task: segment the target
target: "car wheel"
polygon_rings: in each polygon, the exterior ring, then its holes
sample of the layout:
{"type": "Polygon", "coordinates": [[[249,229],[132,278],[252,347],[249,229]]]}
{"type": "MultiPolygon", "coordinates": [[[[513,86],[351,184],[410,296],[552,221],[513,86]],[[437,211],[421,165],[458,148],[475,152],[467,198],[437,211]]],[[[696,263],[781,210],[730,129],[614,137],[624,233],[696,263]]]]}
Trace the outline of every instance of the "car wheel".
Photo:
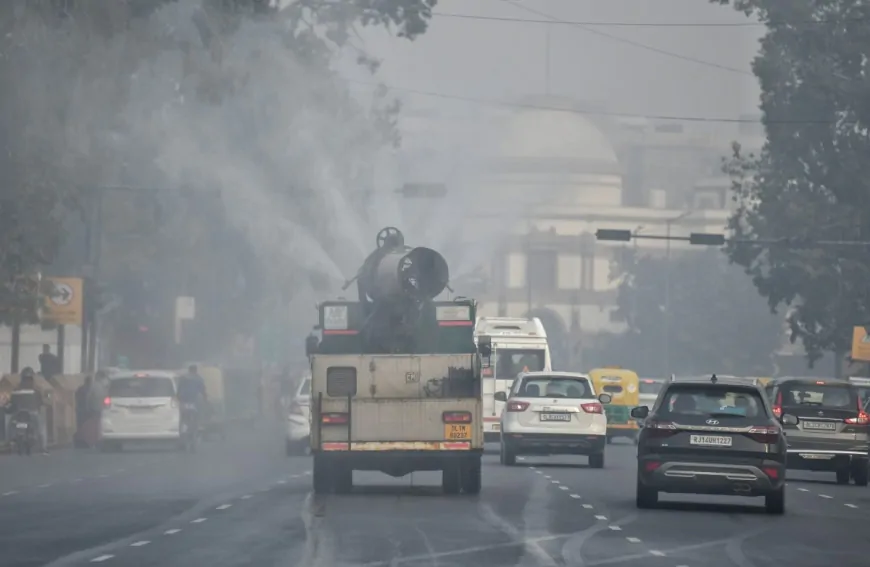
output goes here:
{"type": "Polygon", "coordinates": [[[599,469],[604,468],[605,457],[604,453],[593,454],[589,455],[589,468],[599,469]]]}
{"type": "Polygon", "coordinates": [[[775,492],[770,493],[765,496],[765,509],[768,514],[781,515],[785,513],[785,487],[783,486],[775,492]]]}
{"type": "Polygon", "coordinates": [[[640,509],[647,509],[654,508],[658,502],[658,491],[654,489],[644,486],[638,479],[636,489],[636,506],[640,509]]]}
{"type": "Polygon", "coordinates": [[[516,454],[510,448],[505,441],[502,441],[500,451],[500,460],[502,465],[509,466],[514,466],[516,463],[516,454]]]}
{"type": "Polygon", "coordinates": [[[854,469],[852,473],[852,477],[856,486],[868,486],[868,482],[870,475],[870,469],[868,469],[868,462],[861,462],[856,464],[854,469]]]}
{"type": "Polygon", "coordinates": [[[849,468],[841,468],[836,471],[836,483],[842,485],[846,485],[850,483],[851,472],[849,468]]]}
{"type": "Polygon", "coordinates": [[[468,495],[475,495],[480,493],[482,482],[482,464],[480,458],[469,460],[463,467],[461,482],[462,482],[462,491],[468,495]]]}

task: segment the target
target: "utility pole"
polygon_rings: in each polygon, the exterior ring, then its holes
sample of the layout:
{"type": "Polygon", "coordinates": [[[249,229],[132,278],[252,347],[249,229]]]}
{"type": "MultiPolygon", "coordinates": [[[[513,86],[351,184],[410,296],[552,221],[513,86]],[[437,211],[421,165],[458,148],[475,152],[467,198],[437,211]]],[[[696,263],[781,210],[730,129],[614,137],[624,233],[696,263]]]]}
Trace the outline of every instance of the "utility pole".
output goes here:
{"type": "Polygon", "coordinates": [[[681,220],[692,213],[692,211],[687,211],[666,221],[666,257],[664,311],[664,345],[663,352],[664,362],[663,375],[666,376],[671,374],[671,299],[671,231],[673,223],[677,222],[681,220]]]}
{"type": "Polygon", "coordinates": [[[551,95],[551,28],[552,28],[551,24],[545,24],[545,93],[547,96],[551,95]]]}

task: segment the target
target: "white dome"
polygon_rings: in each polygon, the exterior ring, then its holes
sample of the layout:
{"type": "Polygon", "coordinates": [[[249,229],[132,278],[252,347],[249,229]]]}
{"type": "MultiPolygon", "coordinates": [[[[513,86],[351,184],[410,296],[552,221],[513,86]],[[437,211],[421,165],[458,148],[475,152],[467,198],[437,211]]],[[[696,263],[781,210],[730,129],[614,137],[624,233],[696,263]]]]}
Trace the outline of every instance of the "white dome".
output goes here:
{"type": "Polygon", "coordinates": [[[500,147],[500,153],[503,157],[576,160],[599,163],[610,168],[618,166],[618,159],[612,145],[606,137],[596,126],[579,114],[566,110],[534,110],[521,111],[514,115],[509,122],[506,135],[500,147]]]}

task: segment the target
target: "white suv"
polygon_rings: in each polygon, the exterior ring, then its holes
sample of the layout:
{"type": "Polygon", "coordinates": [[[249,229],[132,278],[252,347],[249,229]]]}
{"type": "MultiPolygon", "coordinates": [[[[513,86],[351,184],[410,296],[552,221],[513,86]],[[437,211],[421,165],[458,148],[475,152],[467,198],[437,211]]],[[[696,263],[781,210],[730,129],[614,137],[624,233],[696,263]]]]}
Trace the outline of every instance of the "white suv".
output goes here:
{"type": "Polygon", "coordinates": [[[304,454],[308,451],[310,431],[310,402],[311,378],[308,376],[301,380],[287,409],[285,446],[287,456],[304,454]]]}
{"type": "Polygon", "coordinates": [[[611,395],[604,393],[596,396],[591,380],[584,374],[563,372],[541,371],[520,374],[514,382],[509,392],[497,392],[494,399],[506,402],[501,418],[501,462],[505,465],[515,465],[517,455],[543,455],[566,454],[588,456],[590,468],[603,468],[607,424],[603,405],[611,402],[611,395]]]}

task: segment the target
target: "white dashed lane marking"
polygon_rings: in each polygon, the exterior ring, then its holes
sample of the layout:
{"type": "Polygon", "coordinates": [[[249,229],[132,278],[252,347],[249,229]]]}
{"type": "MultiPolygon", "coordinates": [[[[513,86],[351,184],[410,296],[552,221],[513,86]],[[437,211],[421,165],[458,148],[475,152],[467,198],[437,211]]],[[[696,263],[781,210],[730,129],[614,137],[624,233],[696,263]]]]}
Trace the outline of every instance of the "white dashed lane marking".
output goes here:
{"type": "Polygon", "coordinates": [[[129,545],[132,547],[141,547],[149,544],[151,542],[146,540],[141,540],[143,541],[138,541],[131,544],[129,545]]]}
{"type": "Polygon", "coordinates": [[[657,550],[650,550],[650,554],[655,556],[659,556],[660,557],[665,556],[665,553],[661,551],[657,550]]]}
{"type": "Polygon", "coordinates": [[[610,530],[615,531],[621,531],[622,529],[620,526],[616,525],[610,525],[609,528],[610,530]]]}
{"type": "Polygon", "coordinates": [[[858,507],[858,506],[853,504],[847,503],[846,502],[845,506],[850,508],[857,509],[858,507]]]}
{"type": "Polygon", "coordinates": [[[589,504],[582,504],[583,508],[588,509],[592,509],[593,507],[593,505],[589,504]]]}
{"type": "Polygon", "coordinates": [[[560,489],[565,491],[569,490],[569,487],[565,486],[559,486],[560,489]]]}
{"type": "Polygon", "coordinates": [[[581,496],[577,494],[571,494],[570,497],[574,499],[581,499],[581,496]]]}
{"type": "Polygon", "coordinates": [[[242,498],[240,499],[245,500],[249,499],[253,496],[249,495],[244,495],[240,497],[242,498]]]}
{"type": "Polygon", "coordinates": [[[103,562],[113,558],[115,556],[113,555],[103,555],[92,559],[91,562],[103,562]]]}
{"type": "Polygon", "coordinates": [[[229,504],[224,504],[217,507],[216,510],[225,510],[231,507],[233,505],[229,504]]]}
{"type": "Polygon", "coordinates": [[[178,533],[181,532],[181,529],[169,529],[164,532],[164,535],[173,535],[178,533]]]}
{"type": "Polygon", "coordinates": [[[805,488],[798,488],[799,491],[804,492],[809,492],[809,490],[805,488]]]}
{"type": "Polygon", "coordinates": [[[595,518],[602,521],[607,520],[607,517],[603,515],[595,515],[595,518]]]}
{"type": "Polygon", "coordinates": [[[192,524],[195,524],[204,522],[208,519],[206,518],[198,518],[196,519],[191,521],[192,524]]]}
{"type": "Polygon", "coordinates": [[[820,494],[818,495],[822,498],[828,499],[832,499],[833,497],[829,495],[824,494],[820,494]]]}
{"type": "Polygon", "coordinates": [[[11,496],[19,493],[16,491],[12,490],[14,491],[10,491],[3,493],[0,496],[7,497],[7,496],[11,496]]]}
{"type": "Polygon", "coordinates": [[[626,537],[626,540],[631,543],[640,543],[641,540],[639,538],[633,537],[626,537]]]}

